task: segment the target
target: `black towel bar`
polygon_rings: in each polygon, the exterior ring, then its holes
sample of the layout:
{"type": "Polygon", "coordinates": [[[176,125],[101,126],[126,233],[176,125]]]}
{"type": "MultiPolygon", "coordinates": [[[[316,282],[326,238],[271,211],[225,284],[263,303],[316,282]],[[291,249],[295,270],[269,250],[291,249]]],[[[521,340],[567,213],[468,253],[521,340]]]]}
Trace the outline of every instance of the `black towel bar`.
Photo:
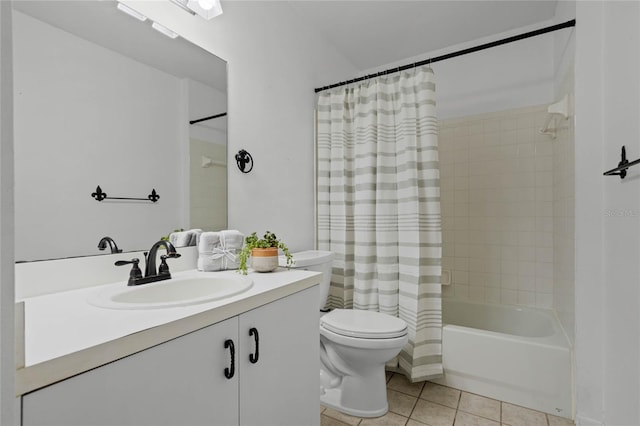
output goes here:
{"type": "Polygon", "coordinates": [[[145,198],[118,197],[107,196],[107,193],[103,192],[100,186],[97,186],[96,191],[91,194],[91,195],[96,201],[100,202],[106,199],[119,200],[127,200],[150,201],[155,204],[159,200],[160,196],[157,194],[154,188],[151,193],[145,198]]]}
{"type": "Polygon", "coordinates": [[[621,160],[616,168],[610,170],[603,173],[603,175],[608,176],[614,176],[616,175],[623,179],[626,177],[628,168],[635,165],[640,164],[640,159],[635,160],[631,162],[628,161],[626,157],[626,151],[625,146],[622,146],[621,151],[621,160]]]}

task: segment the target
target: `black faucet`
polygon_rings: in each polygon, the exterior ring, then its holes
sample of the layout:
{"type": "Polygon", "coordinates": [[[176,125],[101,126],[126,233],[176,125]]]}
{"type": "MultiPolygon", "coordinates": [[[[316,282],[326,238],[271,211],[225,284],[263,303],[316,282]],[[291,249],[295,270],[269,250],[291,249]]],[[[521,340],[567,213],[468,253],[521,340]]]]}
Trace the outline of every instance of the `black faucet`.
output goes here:
{"type": "Polygon", "coordinates": [[[164,240],[158,240],[151,248],[147,255],[145,253],[146,259],[145,278],[155,276],[168,275],[168,278],[163,278],[166,279],[171,278],[166,260],[168,258],[177,258],[181,256],[171,242],[164,240]],[[168,253],[165,255],[161,255],[161,264],[158,271],[156,269],[156,261],[157,251],[163,245],[168,253]]]}
{"type": "Polygon", "coordinates": [[[129,264],[133,265],[130,274],[128,285],[132,286],[170,279],[171,277],[168,264],[166,262],[166,258],[179,258],[181,255],[176,250],[174,246],[169,241],[161,240],[153,245],[148,253],[145,253],[146,263],[144,278],[142,272],[138,267],[139,259],[136,258],[129,261],[122,260],[115,262],[115,266],[121,266],[129,264]],[[158,250],[162,246],[166,247],[167,255],[160,255],[161,263],[156,271],[156,258],[158,250]]]}
{"type": "Polygon", "coordinates": [[[122,250],[118,248],[115,242],[111,237],[107,236],[105,236],[99,241],[98,248],[100,250],[106,250],[108,244],[109,246],[112,254],[116,253],[120,253],[123,251],[122,250]]]}

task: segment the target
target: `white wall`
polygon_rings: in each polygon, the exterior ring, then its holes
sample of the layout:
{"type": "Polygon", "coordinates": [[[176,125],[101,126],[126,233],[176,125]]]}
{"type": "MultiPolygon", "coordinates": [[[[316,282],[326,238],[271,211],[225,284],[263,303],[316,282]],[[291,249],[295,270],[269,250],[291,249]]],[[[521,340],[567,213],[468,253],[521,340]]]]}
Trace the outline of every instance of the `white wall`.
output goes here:
{"type": "Polygon", "coordinates": [[[14,15],[15,119],[16,242],[15,253],[17,261],[98,253],[97,244],[101,237],[109,235],[125,250],[142,249],[182,224],[179,196],[184,172],[177,166],[188,141],[181,133],[187,125],[180,113],[185,101],[179,79],[82,39],[16,11],[14,15]],[[112,197],[146,197],[154,187],[161,197],[157,205],[149,202],[97,202],[90,195],[99,186],[112,197]]]}
{"type": "Polygon", "coordinates": [[[640,294],[639,289],[640,273],[640,171],[632,168],[624,182],[617,177],[603,177],[602,172],[618,165],[621,145],[626,145],[628,157],[632,160],[640,157],[640,6],[637,2],[576,2],[576,123],[575,134],[576,228],[576,375],[578,424],[591,425],[599,424],[622,425],[640,424],[640,317],[640,294]]]}
{"type": "Polygon", "coordinates": [[[19,424],[19,411],[15,396],[14,383],[15,370],[14,357],[14,263],[13,249],[14,237],[13,224],[14,220],[13,201],[13,96],[12,69],[12,35],[11,2],[0,2],[0,424],[5,425],[19,424]]]}
{"type": "MultiPolygon", "coordinates": [[[[436,76],[436,89],[439,120],[543,104],[551,102],[554,96],[553,89],[554,78],[553,57],[554,35],[547,34],[431,64],[436,76]]],[[[441,50],[429,52],[361,72],[359,75],[365,75],[468,48],[533,30],[552,24],[544,22],[533,26],[520,28],[467,43],[451,46],[441,50]]]]}
{"type": "MultiPolygon", "coordinates": [[[[552,33],[553,37],[553,60],[555,95],[562,94],[566,80],[567,74],[573,74],[573,70],[575,53],[575,35],[576,27],[568,28],[552,33]]],[[[576,2],[572,0],[558,1],[553,21],[553,24],[559,24],[576,18],[576,2]]]]}
{"type": "Polygon", "coordinates": [[[210,21],[188,15],[169,2],[126,0],[127,4],[178,32],[189,40],[228,61],[228,109],[229,163],[234,164],[233,156],[242,148],[250,152],[254,160],[254,169],[250,174],[244,174],[234,167],[229,167],[229,227],[248,233],[270,230],[283,239],[292,251],[314,247],[314,112],[315,100],[314,87],[343,78],[356,72],[355,68],[330,45],[312,37],[286,2],[223,2],[224,14],[210,21]]]}

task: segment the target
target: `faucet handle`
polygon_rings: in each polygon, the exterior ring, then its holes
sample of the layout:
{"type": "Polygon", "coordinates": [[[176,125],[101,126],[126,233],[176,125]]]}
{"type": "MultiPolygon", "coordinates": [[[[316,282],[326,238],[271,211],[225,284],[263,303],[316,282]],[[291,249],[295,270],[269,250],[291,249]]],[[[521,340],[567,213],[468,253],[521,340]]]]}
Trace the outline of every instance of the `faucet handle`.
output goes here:
{"type": "Polygon", "coordinates": [[[170,275],[169,267],[165,260],[168,258],[178,258],[181,256],[179,253],[173,252],[171,253],[166,254],[168,255],[162,255],[160,256],[161,262],[158,269],[158,275],[170,275]]]}
{"type": "Polygon", "coordinates": [[[115,266],[122,266],[130,264],[133,264],[130,274],[128,284],[129,286],[136,285],[138,280],[142,279],[142,272],[138,266],[139,262],[139,258],[134,258],[129,261],[121,260],[114,262],[115,266]]]}
{"type": "Polygon", "coordinates": [[[139,261],[139,259],[138,258],[134,258],[128,261],[124,260],[119,260],[114,263],[115,266],[123,266],[129,264],[133,264],[134,266],[134,267],[138,265],[139,261]]]}

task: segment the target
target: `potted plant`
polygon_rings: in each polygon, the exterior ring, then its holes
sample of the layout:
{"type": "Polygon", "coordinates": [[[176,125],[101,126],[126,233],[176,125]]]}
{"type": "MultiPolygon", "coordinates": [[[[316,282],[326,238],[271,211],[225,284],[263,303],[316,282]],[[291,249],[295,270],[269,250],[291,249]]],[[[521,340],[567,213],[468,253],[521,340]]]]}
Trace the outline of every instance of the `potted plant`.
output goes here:
{"type": "Polygon", "coordinates": [[[245,238],[245,243],[239,255],[239,266],[238,271],[245,275],[247,274],[247,262],[250,256],[252,257],[252,268],[258,272],[269,272],[275,270],[279,264],[278,249],[281,249],[286,257],[287,261],[287,268],[292,264],[293,258],[285,244],[277,239],[276,235],[268,230],[260,240],[255,232],[245,238]]]}

